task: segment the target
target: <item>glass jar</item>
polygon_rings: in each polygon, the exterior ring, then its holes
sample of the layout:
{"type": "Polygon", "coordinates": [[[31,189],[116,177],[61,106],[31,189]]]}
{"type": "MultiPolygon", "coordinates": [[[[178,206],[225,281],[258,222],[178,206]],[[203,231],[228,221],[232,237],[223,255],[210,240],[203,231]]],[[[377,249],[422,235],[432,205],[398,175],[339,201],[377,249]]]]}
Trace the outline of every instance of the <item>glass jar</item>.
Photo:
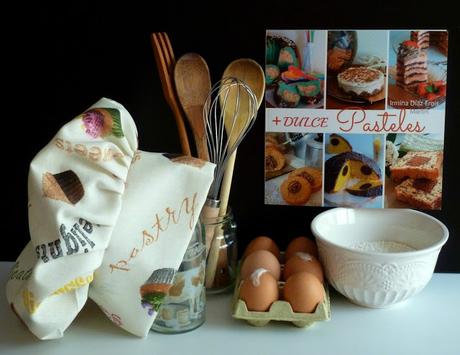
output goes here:
{"type": "Polygon", "coordinates": [[[195,228],[183,259],[175,276],[173,284],[159,309],[158,314],[152,326],[152,330],[163,333],[180,333],[192,330],[202,325],[205,320],[205,303],[206,305],[204,279],[205,281],[206,254],[205,235],[203,225],[199,221],[195,228]]]}
{"type": "Polygon", "coordinates": [[[237,239],[236,232],[237,226],[233,214],[229,208],[226,215],[214,217],[204,217],[203,214],[200,218],[206,230],[207,238],[211,240],[206,261],[206,279],[205,284],[207,293],[212,294],[221,293],[232,290],[236,279],[237,271],[237,239]]]}

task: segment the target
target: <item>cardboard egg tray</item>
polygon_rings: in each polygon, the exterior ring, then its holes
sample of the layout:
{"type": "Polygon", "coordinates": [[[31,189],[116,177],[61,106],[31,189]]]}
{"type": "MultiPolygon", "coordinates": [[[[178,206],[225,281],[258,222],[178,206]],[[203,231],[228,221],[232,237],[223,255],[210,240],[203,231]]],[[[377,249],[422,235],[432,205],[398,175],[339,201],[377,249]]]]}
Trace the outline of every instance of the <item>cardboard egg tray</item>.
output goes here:
{"type": "MultiPolygon", "coordinates": [[[[325,298],[323,302],[318,305],[314,313],[298,313],[293,311],[289,302],[281,300],[275,301],[271,306],[269,310],[265,312],[249,311],[246,306],[246,304],[243,300],[239,299],[239,292],[241,281],[238,277],[233,297],[233,317],[239,319],[243,319],[253,326],[265,326],[271,321],[282,321],[289,322],[298,327],[309,327],[315,322],[329,320],[331,316],[329,291],[326,283],[324,284],[325,294],[325,298]]],[[[280,290],[280,295],[282,295],[285,282],[281,281],[278,283],[280,290]]]]}

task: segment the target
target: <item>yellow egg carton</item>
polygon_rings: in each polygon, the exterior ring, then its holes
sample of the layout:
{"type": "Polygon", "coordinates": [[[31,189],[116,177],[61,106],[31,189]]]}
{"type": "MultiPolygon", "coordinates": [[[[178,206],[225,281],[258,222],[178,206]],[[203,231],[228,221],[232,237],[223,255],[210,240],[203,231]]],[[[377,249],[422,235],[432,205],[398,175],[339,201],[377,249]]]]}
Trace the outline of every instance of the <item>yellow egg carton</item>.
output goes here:
{"type": "MultiPolygon", "coordinates": [[[[239,298],[239,291],[241,282],[238,278],[233,297],[233,312],[232,317],[245,320],[250,324],[254,326],[265,326],[271,321],[283,321],[290,322],[298,327],[308,327],[318,321],[330,320],[331,315],[329,291],[327,285],[324,283],[325,295],[323,302],[318,305],[314,313],[302,313],[294,312],[289,302],[281,300],[274,301],[269,310],[265,312],[249,311],[246,306],[245,302],[239,298]]],[[[278,284],[281,292],[280,293],[281,295],[285,283],[281,281],[278,284]]]]}

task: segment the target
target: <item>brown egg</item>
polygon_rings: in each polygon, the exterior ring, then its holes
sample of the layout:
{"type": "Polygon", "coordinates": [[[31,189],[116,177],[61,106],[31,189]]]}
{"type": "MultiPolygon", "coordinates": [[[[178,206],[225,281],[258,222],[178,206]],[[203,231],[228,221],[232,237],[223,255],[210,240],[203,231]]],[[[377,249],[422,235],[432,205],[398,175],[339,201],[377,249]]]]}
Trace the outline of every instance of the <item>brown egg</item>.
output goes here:
{"type": "Polygon", "coordinates": [[[241,267],[240,274],[241,279],[245,279],[249,277],[252,273],[254,271],[259,268],[263,268],[268,270],[276,280],[280,279],[281,270],[279,261],[272,253],[266,250],[257,250],[250,254],[245,258],[241,267]]]}
{"type": "Polygon", "coordinates": [[[253,252],[259,250],[265,250],[270,251],[279,261],[280,259],[280,251],[276,243],[270,238],[266,236],[259,236],[251,241],[248,245],[246,249],[243,257],[245,257],[249,255],[253,252]]]}
{"type": "Polygon", "coordinates": [[[325,294],[324,288],[320,281],[313,274],[306,272],[300,272],[291,276],[286,282],[284,286],[284,299],[291,304],[291,306],[294,312],[305,313],[313,313],[319,303],[320,303],[324,300],[325,294]]]}
{"type": "Polygon", "coordinates": [[[306,253],[299,252],[294,255],[287,261],[285,265],[283,274],[284,280],[287,280],[290,276],[299,272],[309,272],[316,276],[321,283],[324,283],[324,278],[322,266],[320,262],[315,257],[310,254],[306,253]]]}
{"type": "Polygon", "coordinates": [[[285,259],[288,260],[294,255],[298,252],[301,252],[308,253],[318,258],[318,254],[317,247],[315,243],[315,242],[308,238],[303,236],[301,236],[292,240],[289,244],[286,250],[285,255],[285,259]]]}
{"type": "Polygon", "coordinates": [[[253,311],[258,311],[263,312],[268,310],[273,302],[279,299],[279,292],[277,280],[267,270],[260,268],[254,271],[250,276],[242,281],[239,292],[239,296],[246,304],[248,310],[253,311]]]}

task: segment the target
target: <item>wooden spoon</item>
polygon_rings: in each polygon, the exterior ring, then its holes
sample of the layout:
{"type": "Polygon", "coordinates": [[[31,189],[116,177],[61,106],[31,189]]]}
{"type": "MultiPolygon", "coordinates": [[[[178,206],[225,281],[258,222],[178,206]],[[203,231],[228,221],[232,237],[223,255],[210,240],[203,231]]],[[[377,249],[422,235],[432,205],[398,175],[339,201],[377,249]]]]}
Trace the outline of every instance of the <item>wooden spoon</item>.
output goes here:
{"type": "Polygon", "coordinates": [[[179,100],[187,117],[193,133],[197,150],[198,157],[205,160],[209,160],[209,157],[206,138],[206,131],[203,115],[203,107],[207,97],[211,89],[211,82],[209,70],[205,60],[199,55],[195,53],[187,53],[180,58],[176,63],[174,71],[174,79],[179,100]]]}
{"type": "MultiPolygon", "coordinates": [[[[234,77],[245,82],[251,88],[257,99],[257,108],[259,108],[263,100],[265,89],[265,75],[263,70],[257,62],[251,59],[237,59],[228,65],[224,72],[223,77],[234,77]]],[[[236,149],[229,159],[224,175],[220,195],[220,216],[226,215],[228,203],[236,155],[236,149]]],[[[247,124],[247,120],[252,119],[246,113],[248,109],[249,102],[249,98],[244,96],[240,98],[240,109],[241,117],[236,118],[238,126],[233,128],[232,136],[229,139],[229,144],[233,144],[240,134],[242,130],[247,124]]],[[[225,124],[227,132],[231,132],[231,128],[233,112],[225,112],[224,115],[225,124]]],[[[231,101],[226,104],[228,109],[235,105],[231,101]]],[[[233,97],[229,96],[227,100],[236,100],[236,95],[233,97]]]]}
{"type": "MultiPolygon", "coordinates": [[[[251,59],[238,59],[229,64],[224,72],[223,77],[234,77],[243,81],[251,88],[257,99],[257,108],[259,108],[263,100],[265,88],[265,77],[264,72],[258,63],[251,59]]],[[[225,281],[229,274],[227,256],[227,248],[217,245],[224,238],[219,238],[215,235],[211,244],[206,273],[206,287],[221,286],[225,281]]],[[[239,115],[234,123],[233,118],[237,95],[236,91],[227,97],[226,112],[224,112],[224,122],[227,133],[232,135],[228,136],[229,146],[234,145],[244,128],[252,118],[247,114],[249,105],[249,97],[244,94],[240,96],[239,109],[240,107],[239,115]],[[236,125],[232,129],[232,124],[236,125]]],[[[236,155],[236,148],[228,160],[225,171],[220,193],[220,203],[219,216],[222,217],[226,215],[236,155]]],[[[217,229],[215,233],[220,233],[217,229]]],[[[223,98],[221,95],[221,103],[223,98]]]]}

